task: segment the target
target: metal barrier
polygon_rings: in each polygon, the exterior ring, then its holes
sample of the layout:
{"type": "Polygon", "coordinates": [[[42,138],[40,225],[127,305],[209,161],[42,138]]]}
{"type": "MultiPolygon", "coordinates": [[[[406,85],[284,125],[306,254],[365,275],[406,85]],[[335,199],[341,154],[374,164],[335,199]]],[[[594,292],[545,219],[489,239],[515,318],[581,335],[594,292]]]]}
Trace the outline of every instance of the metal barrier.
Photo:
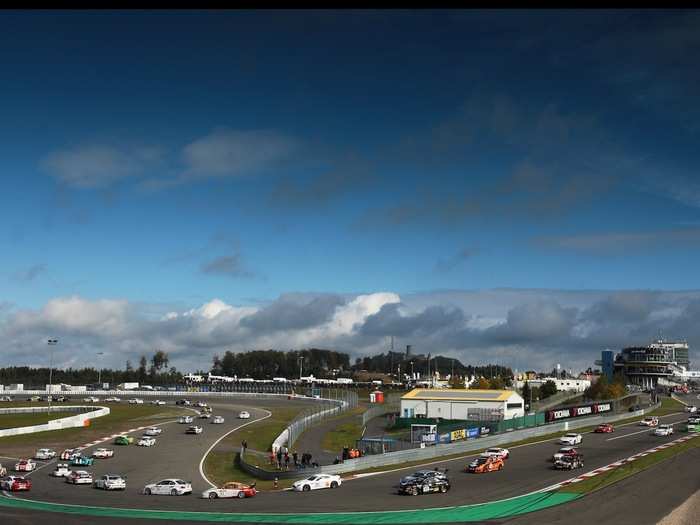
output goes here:
{"type": "MultiPolygon", "coordinates": [[[[0,437],[29,434],[33,433],[78,427],[82,427],[91,419],[108,415],[110,411],[109,407],[95,406],[91,407],[79,406],[64,406],[62,407],[52,407],[51,412],[73,411],[78,412],[82,412],[77,415],[51,420],[44,424],[12,428],[0,430],[0,437]]],[[[0,409],[0,414],[23,413],[49,413],[46,407],[20,407],[18,408],[8,408],[0,409]]]]}

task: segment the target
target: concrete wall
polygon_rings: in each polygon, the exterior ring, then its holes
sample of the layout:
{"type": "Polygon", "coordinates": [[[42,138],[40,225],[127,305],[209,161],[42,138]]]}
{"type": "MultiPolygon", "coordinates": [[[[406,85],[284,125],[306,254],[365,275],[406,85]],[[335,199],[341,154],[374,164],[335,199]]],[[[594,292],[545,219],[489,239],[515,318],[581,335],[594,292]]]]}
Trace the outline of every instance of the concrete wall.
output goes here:
{"type": "MultiPolygon", "coordinates": [[[[0,437],[19,435],[70,428],[86,426],[84,421],[110,414],[110,409],[106,407],[64,406],[51,407],[51,412],[61,412],[70,411],[83,412],[76,415],[52,420],[45,424],[13,428],[0,430],[0,437]]],[[[0,415],[27,413],[46,413],[48,407],[23,407],[21,408],[6,408],[0,409],[0,415]]]]}

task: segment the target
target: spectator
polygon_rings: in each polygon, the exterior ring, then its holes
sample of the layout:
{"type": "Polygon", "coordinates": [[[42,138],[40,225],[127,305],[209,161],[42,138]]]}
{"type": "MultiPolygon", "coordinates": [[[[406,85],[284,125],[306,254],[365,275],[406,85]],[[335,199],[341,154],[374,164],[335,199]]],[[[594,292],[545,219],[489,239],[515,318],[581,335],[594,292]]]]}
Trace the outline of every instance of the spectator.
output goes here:
{"type": "Polygon", "coordinates": [[[271,449],[269,458],[270,462],[270,465],[274,465],[275,463],[275,454],[271,449]]]}
{"type": "Polygon", "coordinates": [[[241,445],[244,450],[244,452],[247,448],[247,441],[245,440],[244,439],[241,443],[241,445]]]}
{"type": "Polygon", "coordinates": [[[281,448],[279,449],[278,450],[276,455],[277,461],[277,468],[280,469],[281,469],[282,463],[282,458],[283,456],[281,448]]]}
{"type": "Polygon", "coordinates": [[[296,469],[298,466],[298,454],[296,450],[294,450],[293,454],[292,454],[294,466],[296,469]]]}
{"type": "Polygon", "coordinates": [[[285,470],[289,470],[289,463],[290,459],[289,454],[288,452],[284,454],[284,456],[285,470]]]}

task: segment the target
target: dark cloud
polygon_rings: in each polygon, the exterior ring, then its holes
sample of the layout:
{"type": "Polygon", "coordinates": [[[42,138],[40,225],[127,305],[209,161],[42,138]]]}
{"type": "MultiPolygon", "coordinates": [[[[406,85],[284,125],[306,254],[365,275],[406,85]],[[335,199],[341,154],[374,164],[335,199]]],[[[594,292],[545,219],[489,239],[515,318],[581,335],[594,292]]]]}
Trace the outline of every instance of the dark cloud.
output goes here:
{"type": "Polygon", "coordinates": [[[560,236],[539,237],[532,240],[533,245],[541,248],[567,250],[568,251],[588,253],[628,253],[632,250],[636,252],[648,250],[657,250],[662,248],[683,247],[696,243],[700,240],[700,228],[695,227],[683,228],[642,232],[625,232],[582,235],[560,236]]]}
{"type": "Polygon", "coordinates": [[[472,257],[476,254],[476,250],[465,248],[448,258],[438,260],[435,265],[434,270],[437,273],[445,273],[450,272],[472,257]]]}
{"type": "Polygon", "coordinates": [[[268,333],[287,330],[297,330],[321,325],[330,319],[338,306],[345,304],[345,299],[338,295],[329,294],[316,297],[305,303],[300,303],[291,296],[283,296],[274,302],[255,313],[242,319],[240,325],[259,333],[268,333]]]}
{"type": "Polygon", "coordinates": [[[406,315],[399,313],[402,305],[398,303],[384,304],[378,313],[368,316],[364,323],[357,327],[359,333],[363,336],[387,337],[392,335],[400,337],[421,336],[429,336],[443,329],[452,327],[459,328],[465,319],[462,310],[455,308],[447,308],[441,305],[428,307],[416,314],[406,315]]]}
{"type": "Polygon", "coordinates": [[[539,301],[539,302],[520,305],[509,310],[506,321],[483,331],[483,340],[503,344],[528,344],[533,343],[543,345],[561,341],[570,336],[575,324],[578,311],[576,308],[564,308],[554,301],[539,301]]]}

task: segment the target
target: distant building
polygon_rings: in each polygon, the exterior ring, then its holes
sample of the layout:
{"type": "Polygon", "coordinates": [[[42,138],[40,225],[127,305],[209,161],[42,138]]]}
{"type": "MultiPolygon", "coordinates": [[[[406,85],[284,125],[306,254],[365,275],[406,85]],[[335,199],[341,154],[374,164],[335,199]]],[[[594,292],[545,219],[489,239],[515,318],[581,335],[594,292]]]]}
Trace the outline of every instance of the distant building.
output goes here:
{"type": "Polygon", "coordinates": [[[601,354],[601,363],[602,375],[605,375],[608,381],[612,381],[614,373],[614,352],[611,350],[603,350],[601,354]]]}
{"type": "MultiPolygon", "coordinates": [[[[624,348],[621,352],[616,355],[613,364],[614,372],[622,373],[628,383],[645,388],[655,388],[661,379],[662,384],[672,381],[683,381],[685,376],[693,375],[693,372],[689,372],[689,350],[687,342],[672,342],[657,340],[646,346],[636,346],[624,348]]],[[[604,350],[601,359],[597,364],[603,365],[609,357],[609,350],[604,350]]]]}
{"type": "MultiPolygon", "coordinates": [[[[587,379],[574,379],[572,378],[560,379],[552,377],[546,377],[539,379],[527,380],[527,382],[530,387],[540,387],[548,381],[554,382],[557,388],[557,391],[569,391],[582,392],[591,385],[591,381],[587,379]]],[[[526,381],[520,380],[515,382],[515,388],[522,389],[526,381]]]]}
{"type": "Polygon", "coordinates": [[[524,400],[518,393],[510,390],[477,390],[453,389],[437,390],[416,388],[404,395],[401,399],[401,416],[407,418],[419,417],[463,420],[494,421],[524,416],[524,400]]]}

